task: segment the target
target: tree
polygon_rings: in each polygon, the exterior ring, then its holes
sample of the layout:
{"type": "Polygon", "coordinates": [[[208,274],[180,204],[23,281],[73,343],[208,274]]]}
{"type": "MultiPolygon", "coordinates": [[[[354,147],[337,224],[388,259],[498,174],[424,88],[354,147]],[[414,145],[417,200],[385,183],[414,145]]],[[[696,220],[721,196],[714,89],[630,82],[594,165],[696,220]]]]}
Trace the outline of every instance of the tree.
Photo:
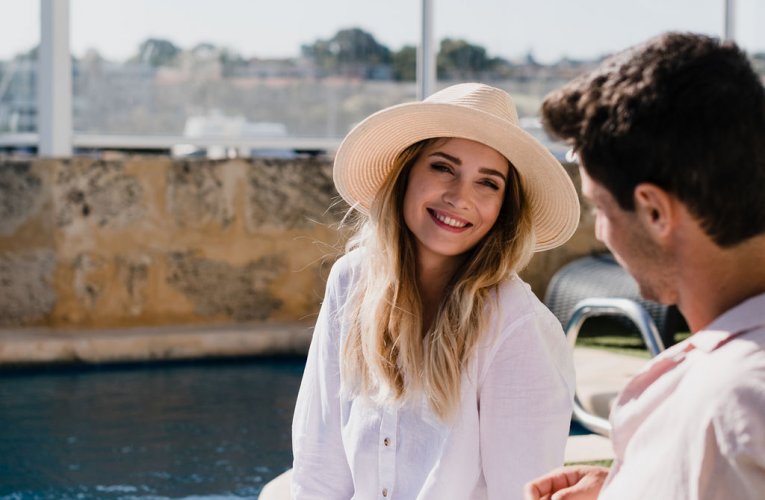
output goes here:
{"type": "Polygon", "coordinates": [[[146,63],[154,67],[168,65],[172,64],[175,60],[176,56],[180,53],[180,49],[174,44],[168,40],[151,38],[146,40],[140,44],[138,54],[130,60],[136,62],[136,61],[146,63]]]}
{"type": "Polygon", "coordinates": [[[191,49],[191,53],[195,59],[213,59],[217,57],[220,53],[220,49],[212,43],[208,42],[200,42],[191,49]]]}
{"type": "Polygon", "coordinates": [[[231,49],[225,48],[221,48],[218,56],[223,68],[223,76],[228,77],[232,76],[236,74],[237,69],[246,67],[248,63],[239,53],[231,49]]]}
{"type": "Polygon", "coordinates": [[[415,81],[416,77],[417,53],[416,47],[407,45],[397,52],[393,53],[392,58],[393,71],[395,80],[402,81],[415,81]]]}
{"type": "Polygon", "coordinates": [[[464,40],[446,38],[441,41],[439,53],[437,57],[437,67],[438,77],[447,79],[452,78],[471,77],[491,69],[490,61],[486,54],[486,50],[482,47],[471,44],[464,40]]]}
{"type": "Polygon", "coordinates": [[[348,76],[356,76],[363,77],[368,75],[375,66],[391,64],[391,51],[386,47],[378,43],[372,35],[358,28],[340,30],[330,40],[319,40],[309,45],[303,45],[301,49],[303,56],[313,59],[319,68],[328,73],[342,74],[348,76]]]}
{"type": "Polygon", "coordinates": [[[502,79],[507,79],[513,77],[514,73],[514,69],[512,64],[507,60],[503,58],[499,57],[495,57],[490,59],[488,63],[490,68],[491,73],[493,78],[502,79]]]}

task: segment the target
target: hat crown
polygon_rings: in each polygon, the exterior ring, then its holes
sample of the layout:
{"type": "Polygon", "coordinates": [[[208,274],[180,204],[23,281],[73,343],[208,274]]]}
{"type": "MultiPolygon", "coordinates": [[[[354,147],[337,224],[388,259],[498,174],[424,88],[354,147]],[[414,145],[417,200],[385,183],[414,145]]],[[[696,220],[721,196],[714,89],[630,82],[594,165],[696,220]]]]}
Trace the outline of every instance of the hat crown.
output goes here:
{"type": "Polygon", "coordinates": [[[474,83],[465,83],[451,86],[435,93],[424,100],[425,103],[433,103],[457,105],[487,113],[517,126],[519,122],[517,111],[511,96],[505,91],[484,84],[474,83]]]}

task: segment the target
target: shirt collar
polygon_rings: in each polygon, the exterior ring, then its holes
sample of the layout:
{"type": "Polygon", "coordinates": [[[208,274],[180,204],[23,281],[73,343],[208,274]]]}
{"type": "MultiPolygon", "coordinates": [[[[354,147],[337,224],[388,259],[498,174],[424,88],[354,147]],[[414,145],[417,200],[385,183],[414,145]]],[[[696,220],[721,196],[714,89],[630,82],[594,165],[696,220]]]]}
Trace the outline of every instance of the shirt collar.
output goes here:
{"type": "Polygon", "coordinates": [[[708,326],[689,337],[688,342],[698,349],[709,353],[732,338],[740,334],[765,325],[765,293],[750,298],[728,310],[711,322],[708,326]]]}

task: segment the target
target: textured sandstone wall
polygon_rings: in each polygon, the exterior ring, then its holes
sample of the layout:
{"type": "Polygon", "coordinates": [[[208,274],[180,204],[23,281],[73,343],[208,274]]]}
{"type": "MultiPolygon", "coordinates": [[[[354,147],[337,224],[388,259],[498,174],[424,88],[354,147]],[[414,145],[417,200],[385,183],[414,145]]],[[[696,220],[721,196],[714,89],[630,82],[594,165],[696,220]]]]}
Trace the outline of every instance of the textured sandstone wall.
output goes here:
{"type": "MultiPolygon", "coordinates": [[[[331,160],[176,160],[168,158],[130,157],[111,161],[82,158],[53,160],[0,158],[0,326],[27,326],[31,325],[99,327],[255,321],[311,321],[317,313],[327,273],[343,241],[336,228],[344,210],[331,183],[331,160]]],[[[537,255],[523,275],[540,295],[553,272],[567,262],[600,246],[593,241],[590,217],[585,215],[579,232],[565,248],[537,255]]]]}
{"type": "Polygon", "coordinates": [[[326,211],[335,196],[331,181],[331,165],[328,160],[178,161],[167,158],[133,157],[112,162],[81,158],[61,160],[26,160],[0,159],[0,325],[116,326],[268,320],[304,320],[314,316],[323,291],[323,283],[339,239],[333,226],[338,214],[326,211]]]}

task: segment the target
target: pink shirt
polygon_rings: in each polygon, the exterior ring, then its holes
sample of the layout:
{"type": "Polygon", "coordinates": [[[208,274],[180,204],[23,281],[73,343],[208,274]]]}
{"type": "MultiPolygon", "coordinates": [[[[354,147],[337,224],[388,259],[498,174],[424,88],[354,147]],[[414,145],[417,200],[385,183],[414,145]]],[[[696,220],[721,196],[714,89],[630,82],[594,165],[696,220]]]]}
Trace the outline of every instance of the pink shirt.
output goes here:
{"type": "Polygon", "coordinates": [[[616,458],[599,499],[765,499],[765,293],[738,305],[717,318],[708,327],[659,355],[628,383],[619,396],[611,415],[613,445],[616,458]]]}

